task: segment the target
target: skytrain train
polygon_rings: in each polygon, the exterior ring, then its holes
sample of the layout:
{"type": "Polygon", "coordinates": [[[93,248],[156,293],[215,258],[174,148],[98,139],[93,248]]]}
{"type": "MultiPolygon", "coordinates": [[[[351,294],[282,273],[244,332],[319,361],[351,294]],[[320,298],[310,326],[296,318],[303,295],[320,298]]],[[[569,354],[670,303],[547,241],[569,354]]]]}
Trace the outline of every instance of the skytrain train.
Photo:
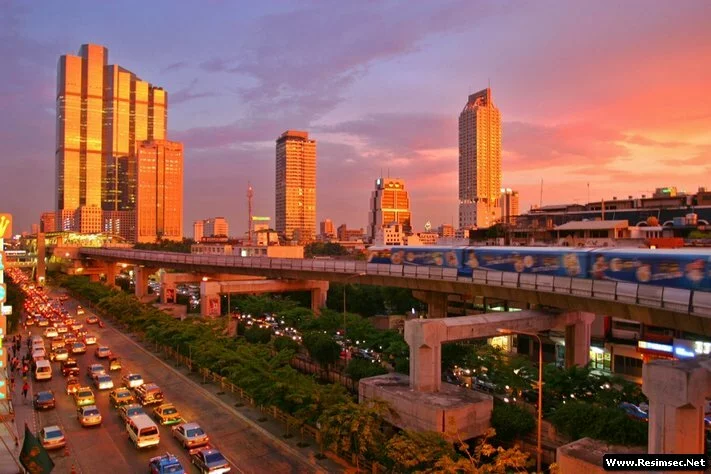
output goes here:
{"type": "Polygon", "coordinates": [[[434,246],[371,246],[368,250],[368,263],[456,268],[459,276],[471,277],[474,270],[488,270],[616,281],[706,291],[711,292],[711,249],[678,249],[674,250],[548,247],[504,247],[488,246],[480,247],[460,246],[456,247],[434,246]]]}

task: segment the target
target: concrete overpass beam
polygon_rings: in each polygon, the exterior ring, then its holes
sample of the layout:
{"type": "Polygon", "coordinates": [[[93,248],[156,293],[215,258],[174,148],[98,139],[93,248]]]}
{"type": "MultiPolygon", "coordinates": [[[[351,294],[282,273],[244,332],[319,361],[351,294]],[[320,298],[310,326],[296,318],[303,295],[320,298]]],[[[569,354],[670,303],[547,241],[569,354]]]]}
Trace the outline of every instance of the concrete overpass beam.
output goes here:
{"type": "Polygon", "coordinates": [[[328,290],[329,286],[329,282],[325,281],[312,281],[311,283],[318,286],[311,289],[311,309],[315,315],[319,315],[321,311],[326,305],[328,290]]]}
{"type": "Polygon", "coordinates": [[[695,359],[682,361],[656,360],[643,365],[643,391],[649,399],[649,429],[648,454],[703,454],[705,450],[704,416],[705,398],[711,395],[711,377],[707,366],[711,366],[711,362],[707,357],[705,361],[695,359]]]}
{"type": "Polygon", "coordinates": [[[418,291],[413,291],[413,296],[423,302],[427,304],[427,310],[428,318],[445,318],[448,314],[448,294],[446,293],[430,291],[418,291]]]}
{"type": "Polygon", "coordinates": [[[581,366],[585,366],[589,363],[589,359],[591,335],[591,326],[596,317],[594,313],[576,312],[563,315],[566,320],[565,329],[565,351],[566,367],[571,367],[575,365],[581,366]]]}

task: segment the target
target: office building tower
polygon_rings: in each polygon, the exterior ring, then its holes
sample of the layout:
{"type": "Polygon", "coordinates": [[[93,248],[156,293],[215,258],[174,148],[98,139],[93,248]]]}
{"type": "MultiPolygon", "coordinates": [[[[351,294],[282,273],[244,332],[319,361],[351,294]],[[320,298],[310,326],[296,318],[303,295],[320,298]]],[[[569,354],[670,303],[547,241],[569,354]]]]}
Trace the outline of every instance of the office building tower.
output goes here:
{"type": "Polygon", "coordinates": [[[501,193],[502,157],[501,138],[501,116],[492,99],[491,89],[487,88],[469,96],[467,103],[459,116],[459,229],[485,228],[495,224],[499,219],[500,210],[498,201],[501,193]]]}
{"type": "Polygon", "coordinates": [[[195,242],[199,242],[203,239],[204,235],[204,222],[203,220],[199,220],[194,222],[193,227],[193,239],[195,242]]]}
{"type": "Polygon", "coordinates": [[[62,229],[85,232],[94,227],[95,210],[69,218],[70,214],[85,206],[106,211],[135,211],[137,178],[136,151],[139,143],[146,140],[161,140],[166,138],[167,110],[167,95],[165,91],[142,80],[133,73],[117,65],[108,65],[108,50],[100,45],[86,44],[81,46],[78,55],[62,55],[58,62],[56,170],[57,197],[56,208],[62,229]],[[81,222],[88,223],[80,228],[81,222]]]}
{"type": "Polygon", "coordinates": [[[320,233],[321,237],[325,239],[332,238],[336,237],[335,225],[331,219],[326,218],[325,220],[320,223],[320,233]]]}
{"type": "Polygon", "coordinates": [[[183,195],[183,147],[182,143],[163,140],[143,141],[139,146],[137,156],[137,184],[136,203],[137,229],[136,242],[154,242],[161,239],[182,241],[183,195]]]}
{"type": "Polygon", "coordinates": [[[316,229],[316,141],[309,138],[308,132],[292,130],[287,130],[276,140],[276,231],[286,239],[306,243],[314,240],[316,229]]]}
{"type": "Polygon", "coordinates": [[[514,225],[516,222],[516,218],[519,214],[519,193],[509,188],[501,188],[500,203],[500,208],[501,222],[507,224],[514,225]]]}
{"type": "Polygon", "coordinates": [[[57,230],[56,219],[56,211],[46,211],[41,214],[40,225],[40,231],[44,233],[54,232],[57,230]]]}
{"type": "Polygon", "coordinates": [[[229,237],[229,226],[227,220],[223,217],[215,217],[203,220],[203,236],[210,237],[229,237]]]}
{"type": "Polygon", "coordinates": [[[401,224],[402,231],[407,235],[411,233],[411,222],[410,203],[408,194],[405,188],[404,180],[396,178],[384,178],[380,177],[375,182],[375,189],[371,194],[369,209],[368,232],[368,238],[373,242],[379,230],[384,226],[394,223],[401,224]]]}

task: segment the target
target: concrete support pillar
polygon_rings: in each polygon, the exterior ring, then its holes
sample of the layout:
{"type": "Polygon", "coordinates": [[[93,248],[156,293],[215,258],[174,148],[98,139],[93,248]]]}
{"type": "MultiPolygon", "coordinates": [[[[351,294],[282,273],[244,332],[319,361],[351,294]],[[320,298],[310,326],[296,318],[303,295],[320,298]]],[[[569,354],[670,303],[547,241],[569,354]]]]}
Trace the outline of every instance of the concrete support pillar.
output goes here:
{"type": "Polygon", "coordinates": [[[46,256],[45,233],[38,233],[37,238],[37,263],[35,276],[37,284],[44,286],[46,277],[46,256]]]}
{"type": "Polygon", "coordinates": [[[113,262],[107,262],[105,270],[106,281],[106,285],[113,289],[116,285],[116,264],[113,262]]]}
{"type": "Polygon", "coordinates": [[[705,448],[704,415],[705,397],[711,394],[711,361],[706,357],[704,361],[695,359],[679,361],[657,360],[646,363],[643,367],[643,391],[649,399],[649,431],[648,454],[704,454],[705,448]]]}
{"type": "Polygon", "coordinates": [[[410,373],[409,377],[411,389],[422,392],[439,392],[441,387],[441,341],[447,338],[447,329],[441,320],[430,320],[426,321],[412,320],[405,323],[405,339],[410,348],[410,373]]]}
{"type": "Polygon", "coordinates": [[[326,305],[328,290],[329,286],[329,282],[325,281],[313,281],[312,283],[319,285],[315,288],[311,289],[311,309],[315,315],[319,315],[321,311],[326,305]]]}
{"type": "Polygon", "coordinates": [[[422,291],[418,290],[413,292],[413,296],[419,300],[427,304],[427,310],[428,318],[445,318],[448,314],[448,294],[439,292],[429,291],[422,291]]]}
{"type": "Polygon", "coordinates": [[[221,305],[220,288],[221,290],[220,282],[216,281],[202,281],[200,284],[200,302],[201,316],[213,318],[221,316],[221,305]]]}
{"type": "Polygon", "coordinates": [[[177,302],[177,286],[174,281],[169,280],[167,281],[163,278],[161,278],[160,299],[161,304],[173,304],[177,302]]]}
{"type": "Polygon", "coordinates": [[[135,265],[134,269],[135,295],[138,299],[144,298],[148,293],[148,288],[149,276],[155,273],[156,269],[142,266],[135,265]]]}
{"type": "Polygon", "coordinates": [[[589,362],[590,345],[591,335],[591,326],[596,317],[594,313],[576,312],[574,313],[569,313],[563,316],[567,319],[565,327],[565,361],[566,367],[571,367],[575,365],[582,366],[586,366],[589,362]]]}

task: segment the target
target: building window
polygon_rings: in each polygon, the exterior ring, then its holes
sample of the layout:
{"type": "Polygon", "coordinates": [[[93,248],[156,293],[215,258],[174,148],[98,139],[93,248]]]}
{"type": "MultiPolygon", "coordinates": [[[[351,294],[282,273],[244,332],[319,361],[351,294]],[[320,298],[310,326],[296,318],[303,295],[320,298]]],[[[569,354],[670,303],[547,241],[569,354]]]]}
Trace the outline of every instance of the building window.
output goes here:
{"type": "Polygon", "coordinates": [[[642,359],[623,356],[619,355],[615,355],[614,360],[614,370],[616,374],[622,374],[631,376],[636,377],[642,377],[642,369],[643,363],[642,359]]]}
{"type": "Polygon", "coordinates": [[[601,352],[597,350],[591,350],[590,355],[590,368],[593,370],[602,370],[606,371],[611,372],[611,354],[608,352],[601,352]]]}

